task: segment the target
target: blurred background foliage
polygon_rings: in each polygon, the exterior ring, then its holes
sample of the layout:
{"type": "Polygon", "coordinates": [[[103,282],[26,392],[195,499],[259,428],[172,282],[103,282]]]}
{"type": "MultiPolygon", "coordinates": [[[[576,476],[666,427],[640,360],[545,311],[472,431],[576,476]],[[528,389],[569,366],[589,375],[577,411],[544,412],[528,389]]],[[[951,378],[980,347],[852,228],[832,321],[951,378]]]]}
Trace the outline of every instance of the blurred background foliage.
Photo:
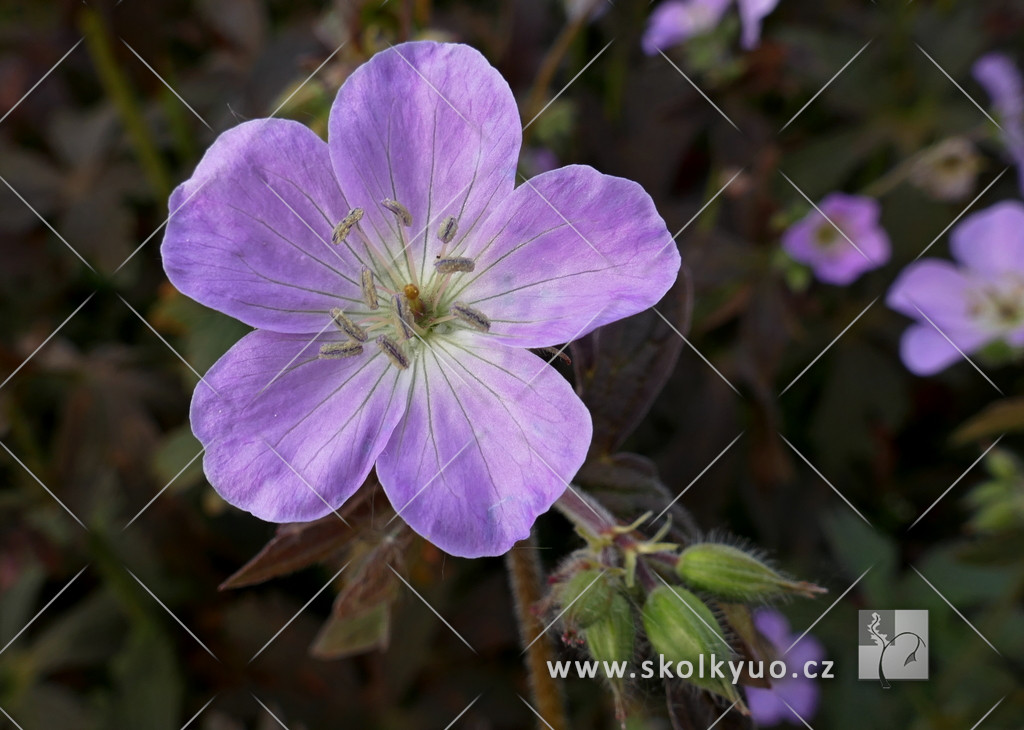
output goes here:
{"type": "MultiPolygon", "coordinates": [[[[738,435],[735,445],[689,488],[681,502],[702,530],[725,529],[770,550],[789,572],[830,587],[832,595],[783,607],[797,631],[813,625],[837,667],[813,726],[820,728],[971,728],[1004,696],[982,729],[1024,725],[1024,500],[1022,371],[997,352],[982,363],[1005,397],[964,363],[928,380],[911,376],[899,362],[897,341],[907,322],[878,301],[901,268],[936,238],[931,254],[946,253],[945,228],[1004,167],[991,124],[916,46],[930,52],[976,99],[985,97],[969,78],[970,63],[986,50],[1003,49],[1024,60],[1024,9],[1010,0],[889,2],[782,0],[755,51],[741,54],[734,20],[668,55],[735,122],[738,132],[664,58],[639,51],[648,2],[618,0],[591,17],[576,2],[435,0],[194,0],[100,2],[7,0],[0,8],[0,536],[0,708],[22,728],[202,728],[443,728],[479,695],[458,726],[524,729],[535,720],[518,696],[528,694],[502,561],[451,559],[417,538],[376,528],[389,508],[375,489],[345,508],[355,530],[330,521],[277,530],[223,504],[206,483],[186,418],[195,381],[246,329],[178,295],[163,278],[158,251],[170,188],[186,177],[218,132],[242,120],[275,114],[302,121],[323,134],[333,93],[351,70],[386,44],[412,38],[458,39],[475,45],[504,73],[529,121],[600,51],[596,61],[528,127],[522,170],[533,171],[552,157],[637,180],[652,194],[680,246],[690,277],[662,308],[694,346],[688,347],[656,319],[574,345],[575,379],[599,421],[593,457],[580,478],[627,522],[681,491],[738,435]],[[809,209],[782,171],[814,200],[835,189],[880,195],[893,261],[845,288],[820,285],[778,251],[778,234],[809,209]],[[858,608],[927,608],[931,618],[931,681],[880,687],[855,680],[858,608]],[[906,180],[908,160],[953,134],[971,137],[986,155],[968,200],[942,202],[906,180]],[[869,40],[863,55],[781,133],[780,128],[869,40]],[[473,645],[474,654],[429,611],[410,585],[473,645]],[[788,444],[783,436],[864,516],[862,520],[788,444]],[[805,374],[799,373],[863,311],[863,315],[805,374]],[[273,538],[269,551],[217,590],[273,538]]],[[[567,693],[576,728],[615,725],[605,691],[595,682],[572,680],[567,693]]],[[[549,568],[580,543],[561,516],[551,513],[535,530],[542,562],[549,568]]],[[[643,686],[634,688],[632,728],[669,728],[662,698],[643,686]]],[[[1019,194],[1008,174],[985,193],[978,207],[1019,194]]]]}

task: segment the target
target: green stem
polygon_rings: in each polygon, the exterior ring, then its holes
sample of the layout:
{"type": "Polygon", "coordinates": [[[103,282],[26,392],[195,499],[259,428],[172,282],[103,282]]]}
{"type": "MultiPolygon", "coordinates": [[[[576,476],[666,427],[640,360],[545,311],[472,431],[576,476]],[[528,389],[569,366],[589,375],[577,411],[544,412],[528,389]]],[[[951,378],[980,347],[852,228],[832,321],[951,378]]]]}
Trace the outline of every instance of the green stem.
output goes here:
{"type": "Polygon", "coordinates": [[[158,199],[168,199],[172,188],[171,178],[145,122],[142,112],[122,71],[113,51],[110,33],[101,15],[88,6],[80,10],[79,25],[84,35],[86,44],[102,85],[118,111],[146,176],[158,199]]]}
{"type": "Polygon", "coordinates": [[[544,722],[538,721],[538,730],[542,730],[546,726],[552,730],[566,730],[570,727],[565,707],[563,687],[552,677],[547,664],[556,659],[548,636],[543,636],[545,628],[538,617],[532,610],[541,600],[542,575],[535,543],[531,537],[517,543],[507,554],[506,558],[521,640],[527,647],[525,651],[529,682],[533,705],[544,722]]]}
{"type": "MultiPolygon", "coordinates": [[[[526,112],[524,119],[533,120],[544,106],[547,92],[556,71],[575,38],[583,27],[587,24],[590,14],[600,0],[592,0],[579,16],[564,27],[543,59],[525,106],[526,112]]],[[[531,125],[524,130],[523,137],[524,146],[535,128],[531,125]]]]}

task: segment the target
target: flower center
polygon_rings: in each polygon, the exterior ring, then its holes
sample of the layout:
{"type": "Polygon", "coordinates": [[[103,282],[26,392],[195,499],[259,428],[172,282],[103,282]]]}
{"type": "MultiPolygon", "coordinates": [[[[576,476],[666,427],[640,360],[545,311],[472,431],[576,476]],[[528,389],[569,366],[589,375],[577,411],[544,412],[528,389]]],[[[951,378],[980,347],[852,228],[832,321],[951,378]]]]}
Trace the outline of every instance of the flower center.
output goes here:
{"type": "Polygon", "coordinates": [[[1002,333],[1024,325],[1024,277],[1016,276],[1006,276],[1000,282],[979,287],[968,293],[968,312],[971,317],[991,330],[1002,333]]]}
{"type": "Polygon", "coordinates": [[[319,358],[332,359],[353,357],[363,354],[363,345],[372,335],[376,345],[392,364],[401,369],[408,369],[411,358],[436,334],[446,334],[459,327],[486,333],[492,324],[486,315],[460,301],[452,301],[449,291],[451,281],[475,270],[475,260],[448,251],[457,234],[458,220],[452,216],[445,217],[437,231],[439,246],[431,271],[417,272],[406,231],[413,223],[413,216],[401,202],[386,198],[379,204],[396,218],[402,254],[393,258],[376,246],[360,225],[364,212],[361,208],[352,209],[335,227],[331,240],[336,245],[344,245],[362,266],[360,280],[363,308],[331,309],[330,316],[335,327],[348,337],[345,341],[325,344],[320,347],[319,358]]]}
{"type": "Polygon", "coordinates": [[[830,250],[840,241],[840,234],[832,224],[825,220],[815,231],[814,240],[818,248],[825,250],[830,250]]]}

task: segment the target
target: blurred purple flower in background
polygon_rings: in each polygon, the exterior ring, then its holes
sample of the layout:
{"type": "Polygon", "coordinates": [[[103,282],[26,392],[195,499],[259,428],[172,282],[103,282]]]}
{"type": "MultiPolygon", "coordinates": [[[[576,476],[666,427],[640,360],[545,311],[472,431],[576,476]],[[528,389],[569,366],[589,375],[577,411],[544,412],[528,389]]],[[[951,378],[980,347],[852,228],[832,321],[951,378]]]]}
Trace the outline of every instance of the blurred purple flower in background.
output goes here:
{"type": "Polygon", "coordinates": [[[255,328],[218,360],[195,390],[191,412],[192,429],[205,447],[204,468],[210,482],[227,501],[271,522],[309,521],[331,513],[351,496],[373,468],[393,507],[413,529],[450,554],[469,556],[501,554],[528,534],[536,517],[552,506],[584,460],[591,440],[591,417],[566,379],[527,349],[558,345],[654,305],[676,280],[680,256],[649,195],[638,184],[577,165],[548,172],[514,188],[522,127],[509,85],[479,52],[465,45],[420,42],[392,46],[356,70],[339,90],[329,118],[329,144],[298,122],[270,119],[246,122],[222,134],[170,200],[171,217],[162,249],[167,276],[180,291],[255,328]]]}
{"type": "Polygon", "coordinates": [[[901,342],[901,357],[908,369],[919,375],[933,374],[957,361],[963,353],[970,354],[995,341],[1003,341],[1013,346],[1024,346],[1024,205],[1016,201],[1004,201],[964,219],[951,233],[951,251],[960,266],[944,260],[924,259],[906,266],[890,290],[887,299],[888,306],[918,321],[904,332],[901,342]]]}
{"type": "Polygon", "coordinates": [[[1018,169],[1018,178],[1021,191],[1024,195],[1024,81],[1019,70],[1008,56],[994,51],[979,58],[975,63],[972,70],[975,78],[985,89],[992,101],[1001,129],[1001,134],[1008,152],[1018,169]]]}
{"type": "Polygon", "coordinates": [[[731,0],[668,0],[657,7],[651,14],[642,41],[643,50],[649,55],[655,55],[661,50],[671,47],[710,30],[718,25],[731,0]]]}
{"type": "Polygon", "coordinates": [[[812,210],[809,214],[785,231],[782,238],[782,246],[794,259],[811,267],[817,279],[827,283],[839,285],[849,284],[866,271],[880,267],[888,261],[890,256],[890,239],[879,224],[880,206],[873,198],[834,192],[825,197],[818,206],[820,210],[812,210]]]}
{"type": "Polygon", "coordinates": [[[522,175],[528,179],[559,167],[559,160],[556,154],[547,147],[531,146],[523,149],[520,155],[519,166],[522,175]]]}
{"type": "Polygon", "coordinates": [[[773,11],[778,4],[779,0],[737,0],[740,15],[742,30],[741,44],[744,48],[749,50],[757,45],[760,41],[762,20],[773,11]]]}
{"type": "MultiPolygon", "coordinates": [[[[671,47],[717,27],[732,0],[668,0],[657,7],[651,14],[642,41],[643,50],[649,55],[655,55],[661,50],[671,47]]],[[[760,39],[761,21],[778,5],[778,0],[737,0],[742,27],[742,46],[748,50],[757,45],[760,39]]]]}
{"type": "MultiPolygon", "coordinates": [[[[780,679],[771,679],[771,689],[746,688],[747,703],[752,718],[760,725],[774,725],[784,722],[798,726],[804,724],[792,713],[796,712],[804,720],[812,720],[817,710],[820,691],[815,680],[802,675],[798,677],[786,676],[780,679]]],[[[820,641],[812,635],[806,635],[786,653],[798,636],[790,633],[790,626],[785,616],[776,610],[761,608],[754,613],[754,626],[773,646],[776,655],[772,657],[761,657],[767,662],[784,655],[787,666],[801,673],[807,661],[819,663],[825,656],[825,650],[820,641]]]]}

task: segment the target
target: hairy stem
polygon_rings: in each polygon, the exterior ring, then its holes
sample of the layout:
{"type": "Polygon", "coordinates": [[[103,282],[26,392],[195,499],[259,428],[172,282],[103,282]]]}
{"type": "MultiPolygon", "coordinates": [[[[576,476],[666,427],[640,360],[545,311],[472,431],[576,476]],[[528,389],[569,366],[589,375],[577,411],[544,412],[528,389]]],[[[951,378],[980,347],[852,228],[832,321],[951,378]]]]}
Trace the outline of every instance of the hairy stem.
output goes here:
{"type": "Polygon", "coordinates": [[[545,627],[532,609],[542,598],[542,575],[535,543],[531,537],[516,544],[506,555],[506,560],[515,607],[521,642],[525,648],[525,656],[533,707],[545,722],[537,721],[538,730],[543,730],[545,725],[554,730],[568,730],[569,725],[565,707],[563,690],[558,681],[551,676],[547,662],[556,660],[549,637],[543,635],[545,627]]]}
{"type": "Polygon", "coordinates": [[[576,526],[594,536],[599,536],[616,527],[618,522],[600,503],[576,489],[572,488],[566,490],[556,502],[555,507],[576,526]]]}

